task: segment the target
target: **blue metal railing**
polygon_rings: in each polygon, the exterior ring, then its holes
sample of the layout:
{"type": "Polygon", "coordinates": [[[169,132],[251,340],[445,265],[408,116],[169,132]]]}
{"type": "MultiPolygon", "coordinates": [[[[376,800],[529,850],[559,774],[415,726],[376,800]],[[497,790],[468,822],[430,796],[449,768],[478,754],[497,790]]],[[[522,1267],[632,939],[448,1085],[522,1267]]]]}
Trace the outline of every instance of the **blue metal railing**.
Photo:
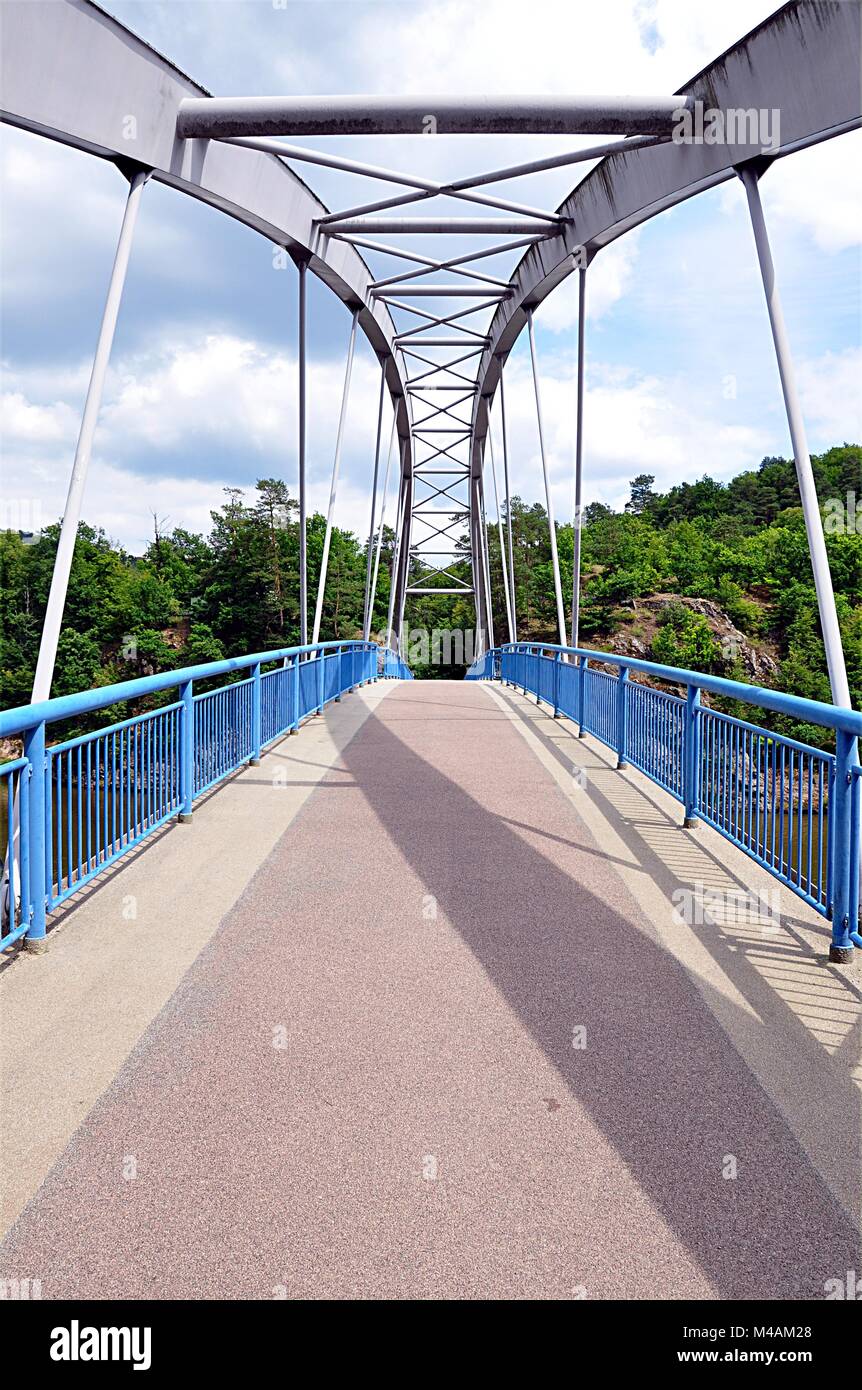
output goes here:
{"type": "Polygon", "coordinates": [[[742,683],[612,654],[545,644],[515,643],[487,651],[472,664],[466,679],[498,680],[532,694],[578,724],[581,735],[592,734],[616,753],[618,767],[631,763],[683,804],[687,826],[702,819],[751,857],[833,923],[833,946],[842,952],[862,943],[859,927],[860,856],[862,852],[862,777],[857,742],[862,733],[862,713],[742,683]],[[701,705],[700,696],[705,691],[835,731],[836,752],[829,753],[701,705]],[[630,680],[632,671],[687,689],[685,698],[630,680]],[[595,663],[616,668],[615,673],[596,668],[595,663]]]}
{"type": "Polygon", "coordinates": [[[258,760],[263,748],[348,691],[380,678],[412,678],[409,669],[397,655],[370,642],[339,642],[281,649],[177,670],[0,712],[0,737],[24,736],[24,756],[0,766],[0,799],[4,799],[9,844],[7,889],[0,899],[0,949],[24,936],[36,941],[45,935],[47,914],[173,817],[190,819],[194,801],[245,763],[258,760]],[[137,700],[175,688],[177,700],[92,732],[49,744],[48,731],[56,724],[129,700],[137,700]],[[195,684],[238,672],[249,673],[212,691],[196,692],[195,684]]]}
{"type": "Polygon", "coordinates": [[[380,667],[380,675],[384,678],[413,679],[412,671],[398,654],[390,649],[386,649],[382,654],[382,661],[380,667]]]}

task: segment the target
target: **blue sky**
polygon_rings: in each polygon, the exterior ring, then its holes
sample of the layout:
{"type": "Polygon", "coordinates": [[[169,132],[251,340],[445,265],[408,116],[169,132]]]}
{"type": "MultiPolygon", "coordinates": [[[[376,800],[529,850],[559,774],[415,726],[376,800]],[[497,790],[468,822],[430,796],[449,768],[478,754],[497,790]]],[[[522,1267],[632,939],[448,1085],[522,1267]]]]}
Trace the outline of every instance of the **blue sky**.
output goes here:
{"type": "MultiPolygon", "coordinates": [[[[271,245],[238,223],[153,183],[145,191],[83,514],[135,551],[145,545],[154,509],[171,523],[202,531],[225,486],[252,486],[257,476],[277,474],[295,486],[295,271],[274,269],[271,245]]],[[[524,6],[507,0],[368,0],[275,0],[115,0],[110,10],[212,91],[224,94],[375,91],[529,92],[672,91],[775,7],[750,0],[698,6],[686,0],[531,3],[532,26],[511,37],[524,6]]],[[[586,496],[621,504],[635,472],[653,472],[662,486],[707,472],[723,478],[790,448],[742,188],[734,183],[689,201],[601,252],[590,272],[586,422],[586,496]]],[[[123,204],[124,184],[111,166],[23,133],[6,129],[2,148],[2,306],[4,494],[47,523],[62,511],[86,381],[123,204]]],[[[762,189],[813,450],[862,437],[860,315],[860,136],[852,135],[776,163],[762,189]]],[[[536,316],[555,505],[560,520],[571,515],[575,278],[552,295],[536,316]]],[[[309,280],[311,501],[326,503],[349,314],[323,286],[309,280]]],[[[435,177],[509,163],[560,149],[559,139],[393,138],[334,142],[326,148],[435,177]]],[[[366,343],[359,343],[337,522],[365,534],[377,370],[366,343]]],[[[524,341],[506,369],[514,486],[531,501],[541,496],[541,472],[524,341]]],[[[547,207],[559,202],[579,175],[564,170],[506,187],[506,195],[547,207]]],[[[368,199],[368,184],[308,168],[302,173],[331,206],[368,199]]]]}

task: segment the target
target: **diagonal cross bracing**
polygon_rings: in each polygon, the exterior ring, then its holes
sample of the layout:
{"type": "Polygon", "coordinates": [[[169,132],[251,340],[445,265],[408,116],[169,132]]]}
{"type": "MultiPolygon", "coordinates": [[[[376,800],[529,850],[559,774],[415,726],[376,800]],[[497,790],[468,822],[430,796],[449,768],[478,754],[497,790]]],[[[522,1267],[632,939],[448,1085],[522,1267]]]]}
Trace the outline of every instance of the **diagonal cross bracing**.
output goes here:
{"type": "Polygon", "coordinates": [[[177,131],[188,138],[208,138],[265,151],[291,163],[309,163],[396,188],[372,197],[358,196],[314,218],[314,235],[325,243],[343,242],[397,263],[371,281],[366,294],[394,317],[394,346],[404,364],[417,364],[405,374],[410,423],[409,486],[403,487],[393,580],[400,588],[393,607],[396,643],[406,594],[425,592],[426,573],[416,573],[431,545],[449,545],[435,574],[476,595],[478,630],[490,628],[487,543],[481,475],[475,474],[473,424],[478,388],[476,373],[489,347],[491,317],[512,295],[510,282],[481,268],[481,263],[556,238],[570,223],[564,213],[511,198],[491,187],[534,173],[601,158],[619,147],[620,139],[444,182],[282,141],[281,135],[407,131],[414,128],[419,104],[434,112],[447,131],[574,131],[626,136],[631,149],[670,140],[672,114],[688,99],[676,96],[657,98],[518,98],[504,103],[470,98],[243,98],[184,101],[177,131]],[[471,206],[470,215],[424,215],[417,211],[446,198],[471,206]],[[453,252],[445,246],[450,236],[478,237],[486,243],[474,250],[453,252]],[[416,236],[444,238],[439,256],[409,246],[416,236]],[[469,565],[470,583],[448,571],[455,560],[469,565]],[[471,537],[469,547],[463,546],[465,520],[471,537]]]}

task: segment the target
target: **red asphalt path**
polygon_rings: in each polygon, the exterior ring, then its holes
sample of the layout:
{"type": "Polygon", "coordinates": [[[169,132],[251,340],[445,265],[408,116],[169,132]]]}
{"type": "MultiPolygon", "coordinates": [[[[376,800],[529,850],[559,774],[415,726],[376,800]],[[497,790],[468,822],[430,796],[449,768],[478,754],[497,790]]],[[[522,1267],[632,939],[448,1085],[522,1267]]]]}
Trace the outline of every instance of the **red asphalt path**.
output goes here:
{"type": "Polygon", "coordinates": [[[402,683],[381,702],[308,801],[74,1138],[1,1247],[0,1276],[41,1278],[44,1298],[811,1298],[860,1263],[855,1234],[783,1119],[721,1029],[689,976],[658,944],[635,902],[545,767],[485,690],[475,684],[402,683]],[[727,1154],[737,1159],[737,1179],[722,1177],[727,1154]],[[586,1029],[586,1047],[572,1046],[576,1028],[586,1029]]]}

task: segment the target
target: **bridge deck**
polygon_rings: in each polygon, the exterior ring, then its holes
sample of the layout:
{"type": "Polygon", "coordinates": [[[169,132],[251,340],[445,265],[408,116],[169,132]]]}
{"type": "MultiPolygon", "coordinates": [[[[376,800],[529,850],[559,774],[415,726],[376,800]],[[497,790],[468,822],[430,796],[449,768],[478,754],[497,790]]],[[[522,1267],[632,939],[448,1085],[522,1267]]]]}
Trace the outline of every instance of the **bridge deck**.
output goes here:
{"type": "Polygon", "coordinates": [[[55,933],[47,957],[16,959],[3,974],[6,1219],[18,1218],[1,1249],[0,1276],[41,1278],[44,1297],[766,1297],[822,1297],[825,1281],[857,1268],[858,1093],[852,1071],[859,980],[823,963],[827,926],[785,893],[777,932],[740,919],[683,927],[672,916],[676,889],[775,886],[709,830],[679,830],[679,808],[656,788],[520,696],[472,683],[375,685],[335,706],[204,803],[190,828],[173,828],[97,888],[55,933]]]}

